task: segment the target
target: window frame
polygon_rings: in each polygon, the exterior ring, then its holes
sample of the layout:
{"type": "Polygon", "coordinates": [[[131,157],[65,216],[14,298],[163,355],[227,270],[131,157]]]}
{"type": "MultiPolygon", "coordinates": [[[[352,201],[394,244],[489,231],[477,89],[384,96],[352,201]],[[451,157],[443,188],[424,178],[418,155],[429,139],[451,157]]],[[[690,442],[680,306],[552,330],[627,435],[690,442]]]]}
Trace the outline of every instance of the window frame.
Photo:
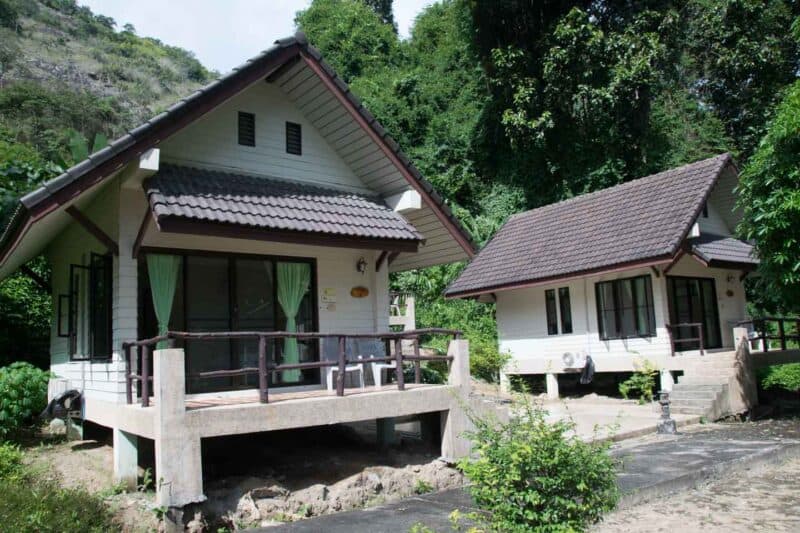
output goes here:
{"type": "Polygon", "coordinates": [[[89,264],[69,264],[69,289],[67,294],[59,295],[57,310],[58,315],[57,336],[68,339],[69,361],[109,362],[113,357],[114,346],[113,337],[113,304],[114,298],[113,275],[113,256],[109,254],[99,254],[93,252],[89,253],[89,264]],[[102,302],[96,302],[96,288],[94,284],[99,271],[102,281],[108,287],[102,304],[106,309],[104,324],[96,324],[97,317],[95,313],[102,302]],[[97,353],[95,334],[101,326],[104,330],[108,340],[106,353],[97,353]],[[67,303],[67,332],[62,331],[63,316],[62,303],[64,299],[67,303]],[[102,261],[103,265],[99,268],[95,267],[96,261],[102,261]]]}
{"type": "Polygon", "coordinates": [[[545,305],[546,317],[547,335],[559,335],[558,322],[558,304],[556,298],[556,289],[547,289],[545,292],[545,305]]]}
{"type": "Polygon", "coordinates": [[[652,278],[648,273],[636,276],[595,282],[595,297],[598,335],[601,341],[634,338],[651,338],[657,335],[656,329],[655,308],[653,297],[652,278]],[[631,309],[634,320],[634,330],[633,334],[623,331],[622,318],[623,307],[622,302],[622,287],[623,283],[630,283],[631,293],[631,309]],[[601,307],[601,290],[604,285],[610,285],[613,302],[613,307],[606,310],[613,310],[615,327],[613,334],[607,331],[602,318],[604,311],[601,307]],[[641,327],[638,301],[636,283],[640,279],[644,279],[644,304],[646,320],[646,328],[641,327]],[[639,333],[645,328],[647,333],[639,333]]]}
{"type": "Polygon", "coordinates": [[[558,288],[558,301],[559,321],[561,329],[561,334],[573,334],[573,323],[571,309],[571,300],[569,288],[568,286],[558,288]],[[564,320],[566,314],[568,317],[568,322],[564,320]],[[566,310],[564,303],[566,299],[566,310]]]}

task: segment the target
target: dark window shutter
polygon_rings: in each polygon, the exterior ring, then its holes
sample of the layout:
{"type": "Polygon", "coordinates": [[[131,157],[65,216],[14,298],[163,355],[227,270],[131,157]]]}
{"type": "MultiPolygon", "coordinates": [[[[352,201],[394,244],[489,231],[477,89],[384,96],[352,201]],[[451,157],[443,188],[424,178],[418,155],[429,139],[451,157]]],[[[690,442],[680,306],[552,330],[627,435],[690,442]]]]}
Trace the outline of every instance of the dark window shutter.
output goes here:
{"type": "Polygon", "coordinates": [[[255,115],[251,113],[241,112],[238,113],[238,145],[255,147],[255,115]]]}
{"type": "Polygon", "coordinates": [[[286,152],[295,155],[302,155],[302,132],[301,125],[293,122],[286,122],[286,152]]]}
{"type": "Polygon", "coordinates": [[[545,290],[546,309],[547,331],[549,335],[558,335],[558,326],[556,304],[556,294],[554,289],[545,290]]]}

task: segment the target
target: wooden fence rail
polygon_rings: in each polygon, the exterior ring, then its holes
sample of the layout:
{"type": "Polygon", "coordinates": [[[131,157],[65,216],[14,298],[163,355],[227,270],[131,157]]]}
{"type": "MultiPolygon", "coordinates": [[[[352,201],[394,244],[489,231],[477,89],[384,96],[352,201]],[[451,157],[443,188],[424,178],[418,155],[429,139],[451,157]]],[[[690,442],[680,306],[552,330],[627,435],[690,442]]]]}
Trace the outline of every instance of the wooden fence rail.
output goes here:
{"type": "Polygon", "coordinates": [[[666,327],[669,333],[671,350],[672,357],[676,355],[676,344],[681,343],[698,342],[700,354],[704,356],[704,342],[703,327],[702,323],[679,323],[677,324],[667,324],[666,327]],[[688,328],[696,328],[698,332],[697,337],[677,338],[675,337],[677,329],[685,327],[688,328]]]}
{"type": "Polygon", "coordinates": [[[760,342],[762,346],[762,350],[767,353],[770,349],[770,340],[778,341],[781,350],[787,350],[787,341],[793,340],[800,345],[800,318],[794,317],[760,317],[750,320],[742,321],[737,324],[740,327],[752,327],[754,334],[750,336],[750,341],[760,342]],[[776,334],[772,333],[771,325],[775,325],[776,334]],[[790,334],[790,329],[793,325],[795,332],[790,334]]]}
{"type": "Polygon", "coordinates": [[[405,378],[402,365],[407,362],[413,363],[415,383],[421,383],[421,361],[452,361],[452,356],[424,356],[420,354],[419,339],[424,336],[443,335],[461,339],[461,331],[439,328],[428,328],[400,332],[361,333],[278,332],[243,331],[239,332],[187,332],[171,331],[164,335],[151,338],[123,343],[123,350],[126,363],[126,398],[128,405],[134,402],[134,383],[138,383],[142,408],[150,405],[151,383],[151,354],[159,342],[167,342],[169,347],[174,347],[176,340],[231,340],[258,339],[258,366],[234,369],[200,372],[190,375],[189,379],[206,379],[253,375],[258,375],[259,401],[268,404],[270,373],[291,370],[322,369],[335,366],[338,370],[336,385],[337,396],[343,396],[347,365],[395,362],[398,390],[405,390],[405,378]],[[285,364],[272,364],[267,357],[268,342],[273,342],[276,346],[275,354],[280,352],[280,341],[294,337],[299,341],[309,341],[331,338],[338,339],[338,356],[336,361],[326,360],[312,362],[285,364]],[[353,359],[347,359],[347,339],[372,339],[384,341],[387,356],[353,359]],[[402,350],[402,340],[410,340],[413,344],[413,355],[403,355],[402,350]],[[141,367],[138,374],[133,372],[133,355],[139,358],[141,367]],[[394,355],[390,348],[394,343],[394,355]]]}

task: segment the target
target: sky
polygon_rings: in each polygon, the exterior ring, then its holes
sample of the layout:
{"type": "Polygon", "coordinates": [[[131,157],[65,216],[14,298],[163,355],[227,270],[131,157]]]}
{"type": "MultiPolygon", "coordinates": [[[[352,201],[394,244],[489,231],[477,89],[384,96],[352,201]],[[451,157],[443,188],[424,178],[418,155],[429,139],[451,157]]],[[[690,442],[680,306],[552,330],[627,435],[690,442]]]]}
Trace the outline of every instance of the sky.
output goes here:
{"type": "MultiPolygon", "coordinates": [[[[133,24],[138,35],[157,38],[166,43],[192,51],[206,67],[224,73],[267,48],[277,39],[294,34],[294,16],[297,11],[306,8],[311,0],[79,0],[79,4],[89,6],[95,14],[102,14],[114,18],[120,30],[125,23],[133,24]]],[[[435,0],[394,0],[394,14],[401,37],[407,37],[416,15],[435,0]]]]}

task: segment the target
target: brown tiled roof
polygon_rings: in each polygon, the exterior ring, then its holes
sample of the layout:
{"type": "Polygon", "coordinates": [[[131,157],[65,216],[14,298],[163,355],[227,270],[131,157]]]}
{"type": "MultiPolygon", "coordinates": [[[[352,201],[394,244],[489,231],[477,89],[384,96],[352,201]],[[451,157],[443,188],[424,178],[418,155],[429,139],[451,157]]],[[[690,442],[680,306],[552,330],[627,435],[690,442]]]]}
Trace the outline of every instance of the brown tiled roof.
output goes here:
{"type": "Polygon", "coordinates": [[[699,237],[691,239],[689,242],[691,253],[710,265],[719,264],[737,264],[755,267],[759,262],[752,245],[748,243],[732,237],[709,234],[701,234],[699,237]]]}
{"type": "Polygon", "coordinates": [[[21,198],[8,223],[0,235],[0,261],[5,262],[29,228],[36,220],[73,200],[78,194],[117,171],[132,158],[157,145],[161,141],[243,89],[301,56],[309,56],[341,92],[377,136],[399,160],[413,187],[417,189],[433,210],[441,214],[445,225],[470,257],[476,249],[471,237],[454,215],[444,200],[426,179],[422,176],[395,141],[322,57],[319,51],[310,45],[302,32],[297,32],[294,36],[276,40],[274,45],[222,77],[201,88],[177,102],[153,118],[131,130],[105,147],[21,198]]]}
{"type": "Polygon", "coordinates": [[[271,230],[305,232],[371,239],[422,241],[423,237],[403,216],[390,209],[381,199],[302,183],[217,171],[163,164],[159,172],[145,182],[145,189],[153,212],[159,223],[172,219],[192,220],[271,230]]]}
{"type": "Polygon", "coordinates": [[[648,260],[669,259],[677,252],[723,169],[733,161],[728,153],[512,216],[446,291],[446,296],[460,296],[491,291],[495,289],[613,268],[648,260]]]}

